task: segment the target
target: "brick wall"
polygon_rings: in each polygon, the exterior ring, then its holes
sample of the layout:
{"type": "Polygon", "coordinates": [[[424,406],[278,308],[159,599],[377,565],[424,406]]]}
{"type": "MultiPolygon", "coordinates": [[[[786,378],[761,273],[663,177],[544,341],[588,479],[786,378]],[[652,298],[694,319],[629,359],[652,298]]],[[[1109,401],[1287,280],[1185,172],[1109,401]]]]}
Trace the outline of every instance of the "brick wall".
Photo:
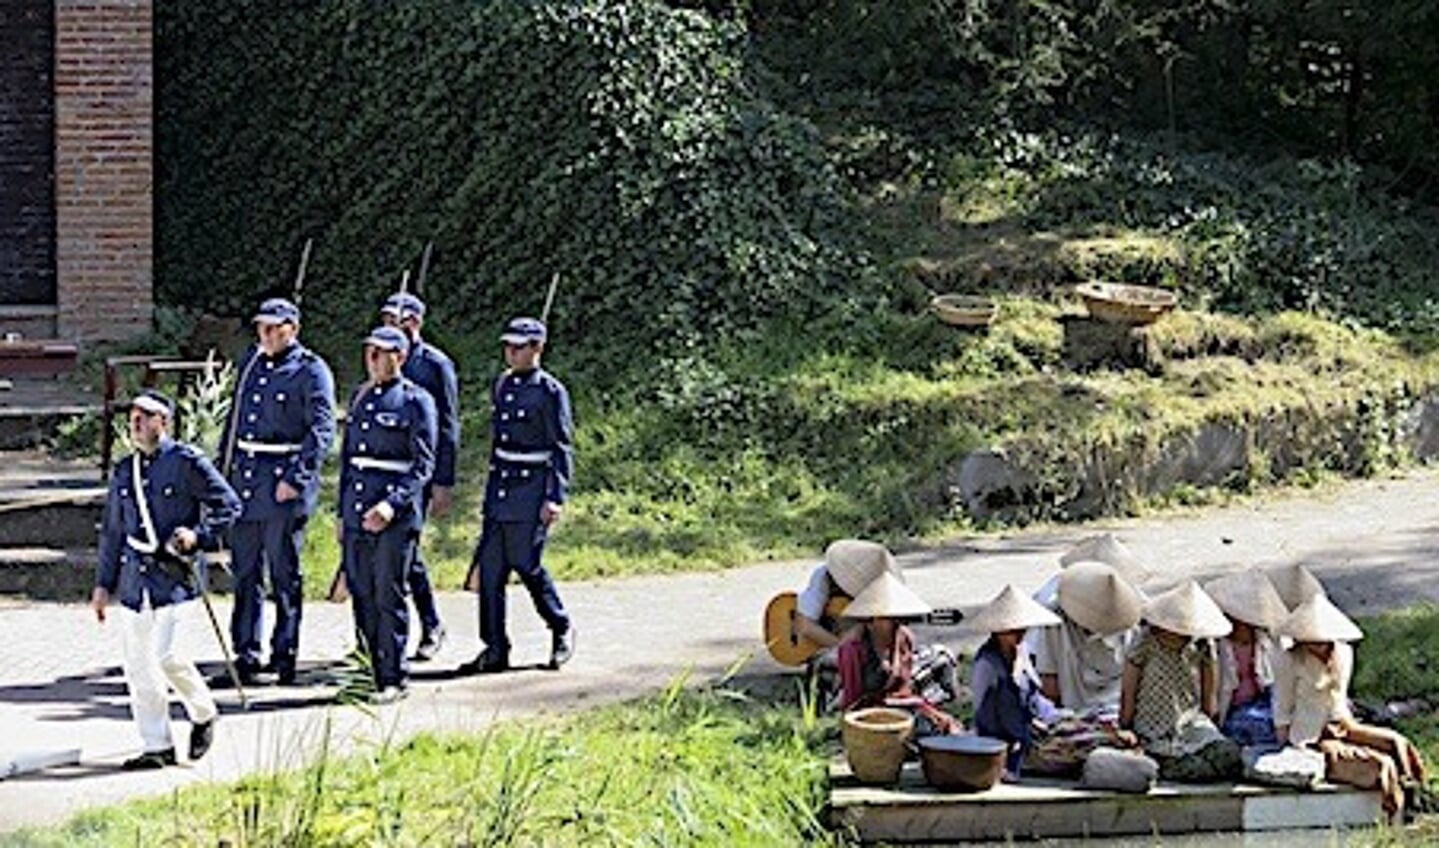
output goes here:
{"type": "Polygon", "coordinates": [[[60,336],[82,342],[122,339],[148,330],[152,319],[153,221],[152,176],[153,127],[152,0],[55,0],[55,153],[56,261],[60,336]]]}
{"type": "Polygon", "coordinates": [[[0,113],[0,311],[17,306],[53,305],[55,301],[54,244],[54,209],[52,187],[53,145],[53,92],[51,63],[54,23],[50,0],[0,0],[0,113]]]}

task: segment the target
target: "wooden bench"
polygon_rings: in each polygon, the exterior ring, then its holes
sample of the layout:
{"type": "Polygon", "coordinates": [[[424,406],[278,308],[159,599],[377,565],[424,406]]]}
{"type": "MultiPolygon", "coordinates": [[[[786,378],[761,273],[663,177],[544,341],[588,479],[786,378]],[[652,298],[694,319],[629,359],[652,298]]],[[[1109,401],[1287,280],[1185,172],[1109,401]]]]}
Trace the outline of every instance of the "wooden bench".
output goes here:
{"type": "Polygon", "coordinates": [[[0,377],[55,377],[73,370],[77,363],[78,351],[76,345],[63,341],[26,339],[22,340],[0,340],[0,377]]]}
{"type": "Polygon", "coordinates": [[[1380,793],[1327,784],[1309,792],[1245,784],[1198,785],[1162,783],[1148,794],[1138,795],[1078,788],[1074,781],[1028,778],[1017,784],[1001,784],[986,792],[965,794],[940,792],[926,785],[917,762],[906,762],[899,784],[893,787],[864,786],[855,781],[846,764],[839,760],[830,767],[830,825],[851,831],[864,842],[940,842],[1193,833],[1215,831],[1251,831],[1368,826],[1383,818],[1380,793]]]}

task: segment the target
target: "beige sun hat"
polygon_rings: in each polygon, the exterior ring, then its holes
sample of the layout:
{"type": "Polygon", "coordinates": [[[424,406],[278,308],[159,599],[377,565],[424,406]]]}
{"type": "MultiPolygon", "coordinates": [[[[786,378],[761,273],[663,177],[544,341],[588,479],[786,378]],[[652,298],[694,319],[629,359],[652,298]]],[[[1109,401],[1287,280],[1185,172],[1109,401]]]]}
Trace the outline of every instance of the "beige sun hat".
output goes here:
{"type": "Polygon", "coordinates": [[[1082,539],[1060,558],[1060,564],[1064,567],[1083,561],[1095,561],[1107,564],[1115,568],[1127,581],[1136,586],[1144,582],[1149,576],[1149,572],[1127,547],[1113,533],[1103,533],[1082,539]]]}
{"type": "Polygon", "coordinates": [[[1203,589],[1223,611],[1233,619],[1273,632],[1288,616],[1288,608],[1271,581],[1261,569],[1253,568],[1228,574],[1205,583],[1203,589]]]}
{"type": "Polygon", "coordinates": [[[855,539],[841,539],[830,544],[825,553],[825,565],[828,572],[840,589],[852,598],[857,596],[875,579],[887,571],[897,575],[902,573],[900,568],[892,553],[883,545],[871,541],[855,539]]]}
{"type": "Polygon", "coordinates": [[[1363,638],[1363,633],[1356,623],[1335,606],[1324,593],[1320,593],[1311,597],[1298,606],[1277,629],[1278,635],[1286,636],[1298,642],[1356,641],[1363,638]]]}
{"type": "Polygon", "coordinates": [[[1077,624],[1090,632],[1105,635],[1119,633],[1136,625],[1140,620],[1143,597],[1112,565],[1094,561],[1080,561],[1068,566],[1060,573],[1057,590],[1058,602],[1062,611],[1077,624]]]}
{"type": "Polygon", "coordinates": [[[1292,611],[1314,596],[1325,593],[1323,585],[1307,568],[1297,563],[1292,563],[1270,568],[1265,572],[1288,609],[1292,611]]]}
{"type": "Polygon", "coordinates": [[[1215,638],[1227,635],[1232,631],[1232,625],[1218,604],[1193,580],[1186,580],[1178,586],[1152,598],[1143,607],[1142,616],[1150,625],[1193,638],[1215,638]]]}
{"type": "Polygon", "coordinates": [[[911,618],[923,616],[932,611],[932,607],[911,590],[894,572],[883,571],[844,608],[843,617],[856,619],[882,617],[897,618],[911,618]]]}
{"type": "Polygon", "coordinates": [[[1060,617],[1027,595],[1021,593],[1012,585],[1007,585],[987,606],[964,622],[966,626],[977,631],[995,633],[1061,624],[1060,617]]]}

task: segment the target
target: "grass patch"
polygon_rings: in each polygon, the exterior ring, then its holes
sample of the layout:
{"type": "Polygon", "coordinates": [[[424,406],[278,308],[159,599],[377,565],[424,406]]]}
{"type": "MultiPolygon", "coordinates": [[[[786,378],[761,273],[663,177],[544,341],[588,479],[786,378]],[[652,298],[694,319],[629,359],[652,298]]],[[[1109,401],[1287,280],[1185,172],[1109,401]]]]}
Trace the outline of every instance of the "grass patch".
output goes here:
{"type": "MultiPolygon", "coordinates": [[[[1351,685],[1351,697],[1358,702],[1376,707],[1395,701],[1426,700],[1430,706],[1413,716],[1397,720],[1394,726],[1420,747],[1431,774],[1429,789],[1439,788],[1439,777],[1432,776],[1439,761],[1439,690],[1439,664],[1432,659],[1439,655],[1439,607],[1426,603],[1357,620],[1366,636],[1356,646],[1355,672],[1351,685]]],[[[1433,845],[1439,838],[1439,815],[1427,815],[1407,827],[1383,828],[1356,835],[1345,844],[1364,846],[1412,846],[1433,845]]]]}
{"type": "Polygon", "coordinates": [[[9,844],[29,846],[91,846],[192,844],[261,846],[380,845],[763,845],[834,844],[834,837],[819,824],[826,779],[823,740],[829,727],[801,709],[795,697],[755,698],[733,689],[685,689],[682,678],[655,696],[570,717],[503,723],[473,737],[423,735],[401,745],[377,742],[372,749],[344,758],[330,756],[308,769],[255,776],[229,785],[186,787],[169,796],[80,814],[59,827],[20,831],[9,844]]]}

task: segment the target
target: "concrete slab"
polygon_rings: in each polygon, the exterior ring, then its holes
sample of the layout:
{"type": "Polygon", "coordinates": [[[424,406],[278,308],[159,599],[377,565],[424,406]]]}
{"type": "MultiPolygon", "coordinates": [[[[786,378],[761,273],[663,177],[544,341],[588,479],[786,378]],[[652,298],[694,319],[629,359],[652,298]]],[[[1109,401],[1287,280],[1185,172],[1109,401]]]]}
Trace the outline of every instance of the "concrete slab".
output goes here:
{"type": "Polygon", "coordinates": [[[1243,784],[1190,785],[1162,783],[1148,794],[1136,795],[1078,788],[1073,781],[1029,779],[1017,784],[1002,784],[982,793],[945,793],[925,785],[918,763],[906,763],[897,787],[868,787],[856,783],[842,762],[831,768],[831,824],[850,830],[863,842],[949,842],[1210,832],[1324,828],[1371,825],[1382,817],[1379,793],[1329,785],[1307,792],[1243,784]]]}
{"type": "Polygon", "coordinates": [[[0,780],[38,772],[50,768],[76,765],[80,762],[81,750],[77,748],[55,748],[12,751],[0,750],[0,780]]]}

